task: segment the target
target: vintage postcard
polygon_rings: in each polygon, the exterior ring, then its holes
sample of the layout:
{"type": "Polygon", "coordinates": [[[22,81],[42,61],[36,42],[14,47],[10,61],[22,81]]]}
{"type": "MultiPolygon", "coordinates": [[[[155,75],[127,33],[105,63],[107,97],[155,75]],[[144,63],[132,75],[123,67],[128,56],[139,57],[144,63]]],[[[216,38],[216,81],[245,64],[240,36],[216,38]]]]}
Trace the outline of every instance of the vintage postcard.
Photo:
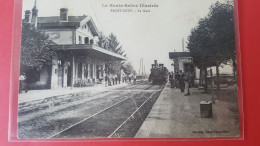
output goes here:
{"type": "Polygon", "coordinates": [[[18,139],[78,139],[101,138],[229,138],[241,137],[239,114],[237,77],[238,73],[237,66],[234,11],[234,2],[230,0],[23,0],[20,63],[18,106],[17,135],[18,139]]]}

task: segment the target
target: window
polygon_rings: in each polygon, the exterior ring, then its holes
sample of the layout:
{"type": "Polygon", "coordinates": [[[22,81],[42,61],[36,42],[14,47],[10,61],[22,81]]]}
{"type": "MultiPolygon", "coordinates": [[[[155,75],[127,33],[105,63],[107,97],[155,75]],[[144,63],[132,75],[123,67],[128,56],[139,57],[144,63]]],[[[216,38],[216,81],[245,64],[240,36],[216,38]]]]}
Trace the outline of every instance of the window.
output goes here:
{"type": "Polygon", "coordinates": [[[94,42],[92,38],[90,41],[90,44],[93,44],[94,42]]]}
{"type": "Polygon", "coordinates": [[[79,44],[82,44],[82,38],[83,37],[79,36],[79,44]]]}

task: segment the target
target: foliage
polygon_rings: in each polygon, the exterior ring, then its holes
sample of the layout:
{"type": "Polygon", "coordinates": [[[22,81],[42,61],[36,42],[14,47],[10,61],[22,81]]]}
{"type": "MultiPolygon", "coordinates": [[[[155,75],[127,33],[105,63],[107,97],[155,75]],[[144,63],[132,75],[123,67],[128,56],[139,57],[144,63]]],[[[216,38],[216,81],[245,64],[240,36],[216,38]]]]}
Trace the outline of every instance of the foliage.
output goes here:
{"type": "MultiPolygon", "coordinates": [[[[122,51],[122,46],[115,35],[112,32],[107,38],[102,32],[101,35],[99,37],[99,41],[98,43],[99,47],[103,48],[112,52],[117,53],[117,54],[127,56],[124,53],[123,49],[122,51]]],[[[124,66],[122,62],[113,57],[109,57],[107,58],[106,59],[106,64],[108,65],[109,69],[109,73],[114,74],[120,74],[120,70],[125,67],[124,66]]]]}
{"type": "Polygon", "coordinates": [[[108,39],[101,31],[101,34],[99,36],[98,46],[107,50],[108,50],[108,39]]]}
{"type": "Polygon", "coordinates": [[[25,73],[29,70],[41,70],[45,67],[53,65],[52,64],[52,58],[55,54],[55,52],[50,45],[54,44],[49,39],[48,35],[47,35],[40,31],[35,28],[28,23],[23,22],[22,25],[22,29],[21,48],[21,56],[20,63],[21,73],[25,73]]]}
{"type": "MultiPolygon", "coordinates": [[[[191,31],[191,34],[188,39],[189,42],[187,48],[188,48],[193,59],[194,64],[200,68],[207,72],[206,67],[216,66],[217,80],[217,88],[219,91],[219,71],[218,67],[222,64],[226,64],[232,60],[234,69],[236,65],[235,62],[236,55],[235,42],[234,21],[234,17],[233,13],[234,13],[233,3],[229,1],[227,3],[223,3],[217,2],[210,7],[210,11],[207,17],[200,19],[198,26],[191,31]]],[[[205,73],[205,79],[207,79],[207,75],[205,73]]],[[[205,83],[205,90],[207,88],[205,83]]]]}
{"type": "Polygon", "coordinates": [[[214,54],[214,60],[216,64],[214,65],[218,66],[222,63],[227,64],[227,62],[236,57],[235,41],[234,20],[234,15],[233,4],[230,2],[224,3],[220,3],[218,2],[216,3],[210,7],[209,20],[210,34],[211,32],[212,37],[211,39],[215,41],[212,41],[211,50],[212,54],[214,54]]]}
{"type": "Polygon", "coordinates": [[[206,18],[200,20],[197,27],[193,29],[192,28],[191,34],[188,39],[189,42],[187,47],[189,50],[190,54],[193,58],[193,61],[196,66],[201,69],[212,66],[213,64],[212,56],[215,54],[211,54],[209,47],[210,49],[212,42],[212,40],[209,32],[208,23],[208,19],[206,18]]]}
{"type": "Polygon", "coordinates": [[[113,33],[111,33],[108,38],[108,44],[109,50],[115,53],[122,55],[124,54],[124,51],[122,49],[122,45],[120,45],[120,43],[117,38],[113,33]]]}
{"type": "Polygon", "coordinates": [[[121,61],[117,60],[114,58],[110,58],[106,60],[106,64],[108,65],[109,70],[109,74],[115,74],[120,75],[120,70],[121,72],[122,65],[121,61]]]}
{"type": "Polygon", "coordinates": [[[126,56],[124,53],[124,50],[122,50],[122,45],[120,45],[120,43],[117,38],[112,32],[109,36],[110,37],[106,37],[102,32],[101,35],[100,34],[99,39],[98,46],[105,49],[118,54],[126,56]]]}
{"type": "Polygon", "coordinates": [[[225,64],[233,58],[235,58],[235,38],[234,27],[233,6],[231,2],[225,3],[221,3],[217,2],[210,7],[210,12],[206,18],[203,18],[199,21],[198,26],[191,31],[191,34],[188,39],[189,42],[187,46],[190,52],[190,53],[194,60],[194,62],[199,68],[202,67],[218,66],[222,63],[226,63],[225,64]]]}
{"type": "Polygon", "coordinates": [[[129,62],[125,62],[122,64],[122,68],[126,75],[130,75],[132,72],[134,75],[134,71],[135,72],[131,63],[129,62]]]}

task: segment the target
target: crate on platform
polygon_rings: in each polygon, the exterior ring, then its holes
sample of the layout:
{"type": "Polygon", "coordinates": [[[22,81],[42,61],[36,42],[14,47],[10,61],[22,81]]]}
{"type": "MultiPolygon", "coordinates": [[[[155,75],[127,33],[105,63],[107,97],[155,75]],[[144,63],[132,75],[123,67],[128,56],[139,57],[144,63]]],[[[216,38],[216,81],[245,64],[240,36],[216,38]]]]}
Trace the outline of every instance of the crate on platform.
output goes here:
{"type": "Polygon", "coordinates": [[[200,110],[201,118],[212,118],[213,115],[212,110],[212,102],[210,101],[201,101],[200,104],[200,110]]]}

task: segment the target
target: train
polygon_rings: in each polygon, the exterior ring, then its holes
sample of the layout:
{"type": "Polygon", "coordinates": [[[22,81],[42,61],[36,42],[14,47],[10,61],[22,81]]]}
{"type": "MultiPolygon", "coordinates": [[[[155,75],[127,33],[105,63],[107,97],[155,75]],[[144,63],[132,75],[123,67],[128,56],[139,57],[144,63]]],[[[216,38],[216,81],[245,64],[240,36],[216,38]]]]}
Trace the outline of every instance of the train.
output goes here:
{"type": "Polygon", "coordinates": [[[168,78],[168,69],[166,67],[165,68],[163,64],[158,64],[156,59],[154,62],[154,64],[152,64],[151,70],[151,74],[149,76],[149,82],[152,82],[153,85],[160,85],[166,83],[168,78]]]}

